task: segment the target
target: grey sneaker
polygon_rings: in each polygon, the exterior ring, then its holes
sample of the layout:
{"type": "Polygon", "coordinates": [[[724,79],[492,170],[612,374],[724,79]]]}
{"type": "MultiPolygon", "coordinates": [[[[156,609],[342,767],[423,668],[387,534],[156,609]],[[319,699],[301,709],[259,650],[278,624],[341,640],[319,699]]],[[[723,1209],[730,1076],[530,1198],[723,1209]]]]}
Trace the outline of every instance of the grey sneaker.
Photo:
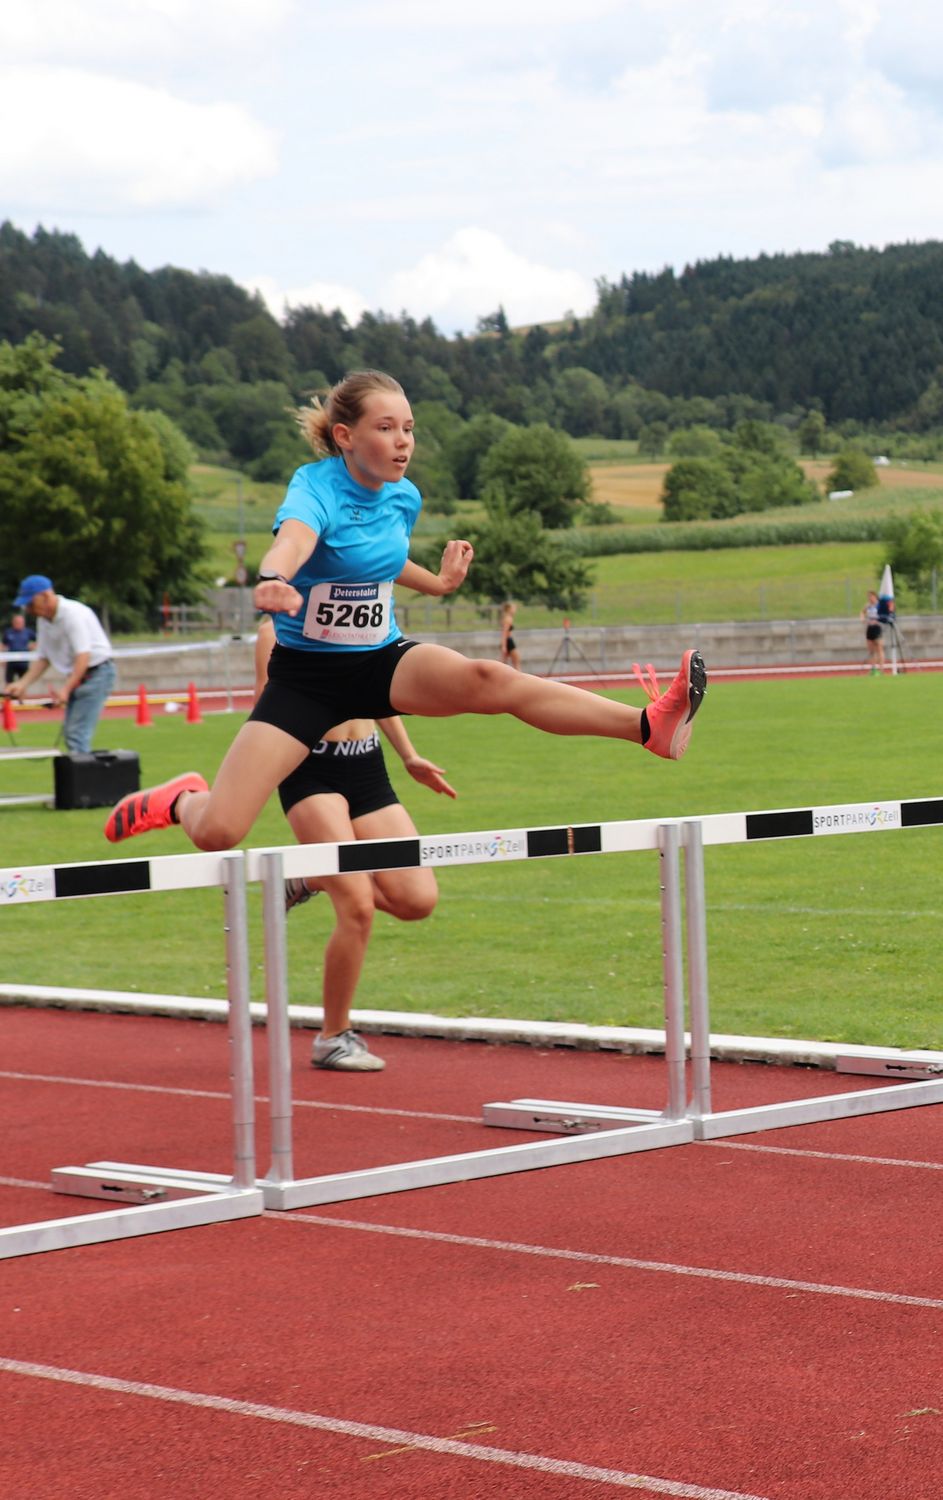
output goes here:
{"type": "Polygon", "coordinates": [[[320,892],[309,890],[303,878],[290,877],[285,880],[285,907],[286,913],[295,907],[308,901],[320,892]]]}
{"type": "Polygon", "coordinates": [[[333,1037],[324,1038],[319,1034],[314,1041],[312,1053],[312,1066],[317,1068],[350,1071],[378,1071],[385,1068],[385,1061],[370,1052],[362,1038],[354,1030],[349,1029],[333,1037]]]}

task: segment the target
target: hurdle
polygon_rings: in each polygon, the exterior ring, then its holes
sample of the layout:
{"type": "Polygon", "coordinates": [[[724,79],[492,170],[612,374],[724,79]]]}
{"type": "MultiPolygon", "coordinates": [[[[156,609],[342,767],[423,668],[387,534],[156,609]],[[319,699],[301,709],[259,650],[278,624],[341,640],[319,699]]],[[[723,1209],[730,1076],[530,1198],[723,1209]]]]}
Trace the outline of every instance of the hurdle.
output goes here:
{"type": "Polygon", "coordinates": [[[25,903],[220,886],[224,892],[232,1128],[232,1174],[209,1181],[187,1171],[113,1162],[52,1169],[52,1187],[60,1192],[130,1205],[99,1212],[0,1228],[0,1259],[257,1216],[264,1210],[263,1194],[256,1183],[255,1132],[244,855],[239,853],[199,854],[95,863],[22,867],[0,870],[0,907],[19,909],[25,903]]]}
{"type": "MultiPolygon", "coordinates": [[[[862,1060],[840,1054],[835,1063],[838,1071],[876,1074],[888,1078],[912,1078],[920,1081],[725,1111],[711,1109],[706,916],[703,853],[705,845],[749,843],[768,840],[887,832],[943,825],[943,798],[881,801],[745,813],[710,815],[681,821],[681,837],[685,852],[688,983],[692,1086],[686,1112],[694,1127],[695,1139],[701,1141],[783,1127],[865,1115],[943,1102],[941,1067],[927,1060],[873,1056],[862,1060]]],[[[534,1098],[485,1105],[482,1118],[490,1125],[540,1130],[599,1131],[624,1118],[622,1109],[534,1098]]]]}
{"type": "Polygon", "coordinates": [[[695,1129],[686,1109],[680,878],[680,830],[676,822],[652,821],[492,830],[409,838],[247,850],[247,880],[262,883],[263,895],[272,1165],[262,1183],[266,1207],[286,1210],[622,1155],[692,1142],[695,1129]],[[328,1175],[296,1178],[293,1165],[291,1080],[285,942],[284,879],[291,876],[324,876],[398,868],[494,864],[537,858],[571,857],[643,850],[657,852],[660,888],[665,1026],[665,1105],[663,1111],[628,1107],[620,1112],[615,1128],[595,1130],[591,1135],[559,1132],[560,1139],[531,1142],[328,1175]]]}
{"type": "MultiPolygon", "coordinates": [[[[12,748],[2,747],[0,751],[0,766],[13,761],[25,760],[56,759],[60,753],[57,748],[12,748]]],[[[0,808],[35,806],[39,805],[51,807],[55,806],[55,796],[52,792],[41,794],[0,793],[0,808]]]]}
{"type": "Polygon", "coordinates": [[[943,798],[712,815],[694,818],[465,833],[405,839],[248,851],[248,879],[262,881],[265,931],[271,1125],[271,1167],[263,1183],[266,1207],[291,1209],[583,1161],[776,1128],[943,1102],[943,1079],[934,1077],[918,1082],[719,1112],[712,1110],[704,846],[810,836],[876,832],[943,825],[943,798]],[[482,1123],[554,1135],[556,1139],[303,1179],[293,1176],[283,881],[288,876],[322,876],[381,869],[505,862],[517,859],[639,851],[657,849],[660,863],[667,1102],[663,1112],[530,1099],[483,1105],[482,1123]],[[686,1007],[690,1014],[690,1095],[687,1074],[686,1007]],[[684,862],[684,904],[680,896],[681,850],[684,862]]]}

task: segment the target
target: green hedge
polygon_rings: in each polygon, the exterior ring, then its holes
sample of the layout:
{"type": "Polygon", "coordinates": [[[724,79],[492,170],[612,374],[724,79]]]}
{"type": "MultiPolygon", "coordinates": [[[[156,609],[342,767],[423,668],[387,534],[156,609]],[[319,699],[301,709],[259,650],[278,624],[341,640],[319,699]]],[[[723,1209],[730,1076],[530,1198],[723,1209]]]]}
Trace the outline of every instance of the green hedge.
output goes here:
{"type": "Polygon", "coordinates": [[[884,540],[888,518],[873,516],[826,519],[800,519],[778,522],[744,521],[733,524],[679,523],[648,527],[590,528],[556,534],[560,546],[582,557],[665,551],[698,551],[778,545],[804,545],[831,542],[868,542],[884,540]]]}

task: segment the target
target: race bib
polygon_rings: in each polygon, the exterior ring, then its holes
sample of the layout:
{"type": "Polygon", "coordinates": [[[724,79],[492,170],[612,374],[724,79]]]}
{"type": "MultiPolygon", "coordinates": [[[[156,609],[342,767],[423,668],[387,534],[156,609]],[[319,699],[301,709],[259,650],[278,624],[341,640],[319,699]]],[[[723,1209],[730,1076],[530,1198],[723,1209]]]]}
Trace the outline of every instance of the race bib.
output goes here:
{"type": "Polygon", "coordinates": [[[336,645],[367,648],[381,645],[389,635],[392,623],[392,583],[318,583],[311,587],[302,631],[306,638],[336,645]]]}

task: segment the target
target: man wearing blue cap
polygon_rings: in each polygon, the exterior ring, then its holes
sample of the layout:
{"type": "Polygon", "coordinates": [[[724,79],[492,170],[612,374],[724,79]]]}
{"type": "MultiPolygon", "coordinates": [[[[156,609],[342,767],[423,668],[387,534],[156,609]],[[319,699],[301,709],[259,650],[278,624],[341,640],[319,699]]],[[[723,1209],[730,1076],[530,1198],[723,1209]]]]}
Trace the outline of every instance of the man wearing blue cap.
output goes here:
{"type": "Polygon", "coordinates": [[[56,593],[51,580],[44,575],[30,575],[21,582],[15,602],[16,609],[26,609],[38,618],[36,655],[22,677],[7,689],[9,697],[21,700],[28,687],[51,666],[65,678],[62,686],[51,688],[52,699],[66,708],[63,732],[66,748],[72,753],[88,753],[97,724],[116,677],[111,644],[96,614],[86,605],[56,593]]]}

